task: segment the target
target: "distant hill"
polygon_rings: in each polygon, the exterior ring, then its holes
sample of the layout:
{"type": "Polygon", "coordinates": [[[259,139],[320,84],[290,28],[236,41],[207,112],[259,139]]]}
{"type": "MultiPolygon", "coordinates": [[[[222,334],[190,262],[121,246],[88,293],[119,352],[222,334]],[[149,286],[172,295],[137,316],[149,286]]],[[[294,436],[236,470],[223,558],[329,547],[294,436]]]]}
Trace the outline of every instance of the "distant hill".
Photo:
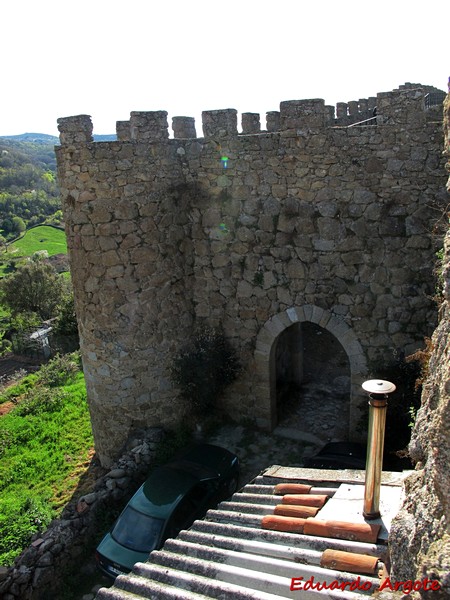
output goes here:
{"type": "Polygon", "coordinates": [[[36,140],[36,134],[26,134],[34,136],[34,141],[0,138],[0,235],[7,240],[14,238],[26,228],[43,223],[54,224],[61,222],[62,216],[61,205],[56,177],[56,158],[54,149],[55,141],[50,141],[53,136],[46,136],[46,141],[36,140]]]}
{"type": "Polygon", "coordinates": [[[46,134],[36,133],[25,133],[23,134],[7,136],[0,136],[0,139],[16,141],[21,141],[37,143],[53,144],[58,143],[59,140],[58,137],[46,134]]]}
{"type": "MultiPolygon", "coordinates": [[[[14,135],[6,136],[0,136],[0,140],[9,140],[23,142],[31,142],[37,144],[50,144],[54,145],[59,144],[59,137],[40,133],[25,133],[23,134],[14,135]]],[[[93,136],[95,141],[116,141],[117,137],[116,134],[99,134],[101,135],[94,134],[93,136]]]]}
{"type": "Polygon", "coordinates": [[[104,135],[99,134],[95,134],[93,135],[94,141],[115,141],[118,139],[117,138],[116,134],[102,134],[104,135]]]}

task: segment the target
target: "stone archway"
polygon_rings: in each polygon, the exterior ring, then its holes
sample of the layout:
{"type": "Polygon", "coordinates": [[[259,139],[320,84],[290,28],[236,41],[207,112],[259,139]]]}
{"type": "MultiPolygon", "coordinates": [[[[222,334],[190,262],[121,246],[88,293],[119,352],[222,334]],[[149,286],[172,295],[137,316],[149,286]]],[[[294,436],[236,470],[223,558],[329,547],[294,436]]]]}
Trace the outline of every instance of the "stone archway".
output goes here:
{"type": "Polygon", "coordinates": [[[277,409],[277,393],[276,380],[277,358],[276,354],[277,342],[281,334],[294,325],[304,323],[312,323],[332,334],[338,341],[347,355],[350,367],[350,401],[348,439],[358,439],[357,424],[360,414],[357,409],[363,398],[361,386],[367,372],[366,361],[363,350],[353,330],[341,319],[329,311],[314,305],[305,305],[301,307],[292,307],[274,316],[265,323],[257,337],[255,353],[255,364],[258,377],[257,389],[259,422],[271,430],[277,425],[278,418],[277,409]]]}

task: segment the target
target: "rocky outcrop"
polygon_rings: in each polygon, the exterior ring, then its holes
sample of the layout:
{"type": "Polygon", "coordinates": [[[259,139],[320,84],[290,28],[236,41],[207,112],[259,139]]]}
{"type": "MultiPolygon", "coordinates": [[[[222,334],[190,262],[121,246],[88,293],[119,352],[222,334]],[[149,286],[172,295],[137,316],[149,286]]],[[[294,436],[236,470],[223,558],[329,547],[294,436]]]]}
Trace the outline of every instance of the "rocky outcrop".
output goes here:
{"type": "MultiPolygon", "coordinates": [[[[397,580],[430,578],[439,581],[442,590],[427,593],[435,600],[450,598],[450,412],[450,230],[445,238],[444,255],[439,276],[442,287],[442,303],[440,307],[440,322],[432,338],[432,351],[428,366],[428,375],[422,392],[422,404],[417,416],[409,450],[411,457],[416,464],[416,469],[406,482],[406,491],[404,504],[391,529],[392,574],[397,580]]],[[[449,160],[446,166],[450,173],[449,127],[450,123],[450,96],[447,97],[444,107],[445,154],[449,160]]],[[[450,192],[450,178],[446,189],[450,192]]],[[[423,597],[427,597],[425,592],[421,592],[423,597]]]]}

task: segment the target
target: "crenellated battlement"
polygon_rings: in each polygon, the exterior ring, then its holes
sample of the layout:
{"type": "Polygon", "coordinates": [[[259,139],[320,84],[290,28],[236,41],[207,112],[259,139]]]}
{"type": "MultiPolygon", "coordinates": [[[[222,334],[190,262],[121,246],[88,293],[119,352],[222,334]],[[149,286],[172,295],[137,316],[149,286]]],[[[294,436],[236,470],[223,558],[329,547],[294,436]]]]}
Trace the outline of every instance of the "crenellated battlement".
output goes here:
{"type": "MultiPolygon", "coordinates": [[[[426,119],[430,109],[436,109],[443,101],[445,93],[431,86],[407,83],[392,91],[379,93],[377,97],[337,103],[336,108],[328,105],[321,99],[294,100],[281,102],[279,111],[266,112],[266,130],[261,129],[260,113],[242,113],[241,123],[242,133],[238,132],[238,113],[236,109],[209,110],[202,113],[202,129],[204,137],[220,138],[242,135],[252,135],[269,132],[273,133],[299,130],[303,133],[329,127],[343,127],[359,124],[363,126],[375,126],[379,124],[391,124],[404,122],[414,114],[416,118],[426,119]],[[432,104],[425,99],[432,96],[432,104]]],[[[169,128],[166,111],[137,111],[131,112],[129,121],[118,121],[115,126],[118,141],[160,142],[169,139],[169,128]]],[[[62,144],[92,141],[92,125],[87,115],[57,119],[62,144]]],[[[191,117],[175,116],[172,120],[173,138],[178,139],[197,139],[195,119],[191,117]]]]}
{"type": "MultiPolygon", "coordinates": [[[[92,119],[85,114],[57,120],[62,142],[56,149],[60,184],[86,380],[97,452],[103,464],[109,464],[133,428],[155,425],[171,426],[184,420],[186,407],[178,396],[170,375],[173,358],[198,324],[221,328],[238,352],[244,371],[222,400],[224,411],[237,419],[250,419],[269,429],[277,423],[279,389],[276,381],[290,379],[298,383],[310,366],[292,367],[293,361],[302,361],[301,336],[307,341],[313,327],[329,341],[330,352],[341,347],[345,371],[337,378],[345,383],[347,403],[342,408],[342,420],[349,425],[349,435],[358,430],[361,384],[373,364],[386,363],[395,356],[414,352],[433,328],[436,315],[433,267],[446,202],[441,99],[443,93],[427,86],[406,85],[373,98],[338,104],[336,111],[321,99],[282,101],[278,110],[267,113],[265,130],[257,113],[242,113],[242,132],[238,132],[238,114],[235,108],[202,112],[203,139],[198,137],[193,117],[173,117],[171,138],[166,111],[132,112],[128,121],[117,122],[117,142],[92,142],[92,119]]],[[[317,378],[324,383],[328,376],[326,347],[322,347],[317,378]]]]}

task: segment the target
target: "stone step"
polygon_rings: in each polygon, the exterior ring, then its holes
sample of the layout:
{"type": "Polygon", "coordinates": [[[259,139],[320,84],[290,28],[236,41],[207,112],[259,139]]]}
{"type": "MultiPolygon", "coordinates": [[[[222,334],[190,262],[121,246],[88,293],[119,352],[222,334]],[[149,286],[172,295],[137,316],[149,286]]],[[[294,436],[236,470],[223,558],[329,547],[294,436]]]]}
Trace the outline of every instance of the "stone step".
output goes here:
{"type": "Polygon", "coordinates": [[[368,554],[373,556],[377,556],[384,562],[386,562],[387,552],[387,546],[383,544],[376,544],[316,536],[312,536],[267,530],[259,529],[251,529],[247,526],[228,522],[216,522],[201,520],[194,522],[189,531],[202,533],[208,536],[222,536],[235,541],[238,543],[244,539],[263,542],[291,547],[296,550],[299,549],[309,549],[322,552],[329,548],[339,550],[368,554]]]}

